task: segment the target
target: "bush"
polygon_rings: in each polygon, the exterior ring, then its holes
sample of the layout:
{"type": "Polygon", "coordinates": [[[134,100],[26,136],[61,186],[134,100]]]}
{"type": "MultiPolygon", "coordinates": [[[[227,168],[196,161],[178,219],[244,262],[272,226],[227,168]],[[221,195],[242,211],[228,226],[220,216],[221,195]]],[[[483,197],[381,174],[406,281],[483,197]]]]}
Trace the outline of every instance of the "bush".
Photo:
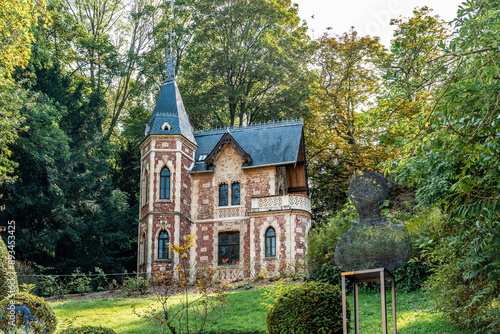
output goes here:
{"type": "MultiPolygon", "coordinates": [[[[26,293],[19,293],[13,296],[16,306],[24,306],[30,310],[32,316],[42,321],[45,325],[48,333],[55,333],[57,322],[55,314],[51,306],[42,298],[26,293]]],[[[30,321],[29,326],[35,329],[35,333],[45,333],[43,326],[40,324],[30,321]]],[[[9,318],[5,314],[0,324],[0,329],[4,329],[8,327],[9,318]]],[[[4,298],[0,303],[0,308],[3,310],[10,305],[10,298],[4,298]]],[[[16,325],[24,328],[24,314],[17,317],[16,325]]]]}
{"type": "Polygon", "coordinates": [[[11,260],[9,255],[8,250],[4,242],[0,236],[0,300],[6,297],[12,292],[16,293],[20,290],[18,290],[17,276],[14,269],[14,260],[11,260]]]}
{"type": "Polygon", "coordinates": [[[146,278],[142,277],[132,278],[134,277],[128,277],[123,280],[121,289],[124,294],[128,296],[132,295],[137,292],[141,294],[142,295],[147,293],[148,291],[149,286],[149,282],[146,278]]]}
{"type": "Polygon", "coordinates": [[[43,296],[52,296],[61,297],[69,293],[69,291],[65,283],[57,278],[56,276],[52,275],[44,275],[40,277],[37,287],[37,294],[43,296]]]}
{"type": "Polygon", "coordinates": [[[97,326],[99,327],[93,326],[80,326],[82,327],[78,327],[66,329],[59,332],[58,334],[115,334],[117,333],[113,330],[105,327],[97,326]]]}
{"type": "MultiPolygon", "coordinates": [[[[318,334],[327,333],[334,334],[343,332],[342,301],[341,292],[339,288],[327,283],[309,282],[307,283],[294,285],[278,298],[266,316],[266,325],[269,334],[281,334],[285,333],[296,334],[304,334],[309,333],[318,334]]],[[[349,306],[347,306],[347,318],[349,327],[350,311],[349,306]]]]}
{"type": "Polygon", "coordinates": [[[71,275],[70,281],[68,284],[68,288],[70,292],[76,292],[82,295],[86,293],[92,292],[92,288],[91,283],[92,281],[90,277],[89,277],[84,273],[80,272],[80,270],[76,268],[71,275]]]}

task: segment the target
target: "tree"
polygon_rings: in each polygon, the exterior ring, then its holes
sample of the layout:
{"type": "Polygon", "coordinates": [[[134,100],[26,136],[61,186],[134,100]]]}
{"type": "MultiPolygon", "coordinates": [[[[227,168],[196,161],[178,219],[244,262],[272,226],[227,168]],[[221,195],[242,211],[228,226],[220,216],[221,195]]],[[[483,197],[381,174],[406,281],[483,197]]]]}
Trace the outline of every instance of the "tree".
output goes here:
{"type": "Polygon", "coordinates": [[[425,113],[407,119],[407,127],[415,129],[411,134],[396,138],[395,142],[402,146],[391,170],[401,178],[417,186],[417,198],[422,205],[440,205],[447,217],[444,222],[433,226],[433,237],[434,247],[429,253],[429,259],[439,264],[429,282],[429,288],[437,299],[439,308],[464,327],[480,328],[494,332],[500,328],[497,305],[500,291],[500,212],[497,207],[500,200],[500,182],[498,170],[500,163],[500,125],[498,95],[500,87],[498,68],[500,56],[497,31],[500,26],[498,2],[485,0],[466,1],[459,9],[458,16],[454,22],[457,29],[451,41],[434,41],[441,52],[424,61],[413,61],[415,73],[425,73],[419,84],[415,85],[398,72],[393,76],[395,88],[406,85],[414,96],[431,91],[428,102],[430,106],[425,113]]]}
{"type": "Polygon", "coordinates": [[[309,78],[307,68],[314,49],[306,34],[306,25],[300,25],[296,7],[291,5],[291,1],[265,0],[248,1],[226,0],[204,0],[196,2],[193,20],[196,29],[192,42],[189,46],[181,70],[181,78],[179,84],[182,88],[186,107],[195,126],[200,127],[227,125],[242,125],[266,120],[301,116],[307,109],[305,103],[309,90],[309,78]]]}
{"type": "MultiPolygon", "coordinates": [[[[15,83],[11,79],[11,75],[15,68],[26,66],[31,56],[31,44],[34,38],[33,30],[38,24],[39,17],[44,17],[45,11],[45,0],[31,2],[27,1],[18,1],[0,0],[0,185],[6,182],[12,182],[16,179],[11,176],[17,164],[10,159],[11,152],[8,145],[16,140],[20,125],[22,121],[19,111],[19,107],[25,99],[25,92],[15,83]]],[[[45,27],[47,22],[43,18],[40,23],[45,27]]]]}
{"type": "Polygon", "coordinates": [[[310,100],[311,116],[306,119],[306,136],[311,177],[313,205],[316,217],[320,218],[331,210],[339,209],[347,199],[348,179],[354,170],[367,168],[374,169],[383,160],[384,154],[377,146],[377,133],[368,127],[367,116],[361,110],[368,108],[380,89],[377,69],[375,66],[384,58],[384,49],[377,38],[372,38],[368,36],[360,37],[353,27],[349,32],[334,37],[327,33],[319,39],[318,64],[320,68],[319,79],[314,98],[310,100]]]}

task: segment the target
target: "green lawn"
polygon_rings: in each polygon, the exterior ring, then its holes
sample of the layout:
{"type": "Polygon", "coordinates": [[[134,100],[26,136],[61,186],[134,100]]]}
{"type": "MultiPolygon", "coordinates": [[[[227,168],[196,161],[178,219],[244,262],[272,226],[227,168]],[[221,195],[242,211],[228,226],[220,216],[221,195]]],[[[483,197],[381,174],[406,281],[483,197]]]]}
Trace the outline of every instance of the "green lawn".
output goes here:
{"type": "MultiPolygon", "coordinates": [[[[63,301],[51,303],[62,327],[70,322],[76,325],[101,325],[115,329],[119,333],[157,333],[152,324],[146,319],[138,317],[136,313],[142,314],[149,307],[157,305],[154,297],[138,298],[123,298],[77,301],[63,301]]],[[[404,334],[453,333],[469,333],[448,322],[441,314],[434,311],[433,303],[429,301],[424,292],[415,292],[411,293],[397,292],[397,313],[398,333],[404,334]]],[[[206,330],[213,332],[254,332],[259,331],[265,334],[265,318],[266,310],[259,304],[264,301],[261,297],[262,289],[255,289],[251,290],[238,290],[230,293],[228,303],[219,315],[219,319],[206,325],[206,330]]],[[[360,307],[361,333],[381,333],[381,326],[380,295],[376,293],[360,292],[360,307]]],[[[387,300],[388,304],[388,321],[390,327],[392,323],[389,293],[387,300]]]]}

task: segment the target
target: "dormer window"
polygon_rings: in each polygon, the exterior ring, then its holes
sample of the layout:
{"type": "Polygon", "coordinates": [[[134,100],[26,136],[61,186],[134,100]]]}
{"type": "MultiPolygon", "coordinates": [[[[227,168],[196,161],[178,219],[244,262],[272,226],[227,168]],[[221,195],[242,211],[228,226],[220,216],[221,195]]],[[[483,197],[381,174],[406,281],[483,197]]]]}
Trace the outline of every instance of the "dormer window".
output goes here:
{"type": "Polygon", "coordinates": [[[198,162],[204,161],[207,157],[207,154],[201,154],[198,158],[198,162]]]}
{"type": "Polygon", "coordinates": [[[167,131],[171,129],[171,126],[170,125],[166,120],[161,127],[162,130],[166,130],[167,131]]]}

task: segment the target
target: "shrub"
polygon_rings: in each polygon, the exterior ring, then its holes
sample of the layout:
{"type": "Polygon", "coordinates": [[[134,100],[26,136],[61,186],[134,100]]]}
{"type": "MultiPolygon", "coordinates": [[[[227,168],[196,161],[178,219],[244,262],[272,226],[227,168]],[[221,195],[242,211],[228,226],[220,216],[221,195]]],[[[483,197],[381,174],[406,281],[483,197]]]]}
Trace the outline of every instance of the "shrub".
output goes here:
{"type": "Polygon", "coordinates": [[[113,330],[105,327],[97,326],[99,327],[93,326],[83,326],[79,327],[76,327],[63,330],[58,333],[61,334],[115,334],[117,333],[113,330]]]}
{"type": "Polygon", "coordinates": [[[314,281],[327,282],[335,285],[340,283],[340,271],[334,262],[334,257],[336,245],[341,236],[349,229],[353,226],[358,217],[352,210],[346,209],[338,213],[329,220],[327,224],[318,227],[309,233],[308,244],[308,250],[306,256],[309,272],[304,279],[307,281],[314,281]]]}
{"type": "Polygon", "coordinates": [[[121,289],[124,294],[128,296],[132,295],[137,292],[141,294],[142,295],[147,293],[148,291],[149,286],[149,282],[146,278],[142,277],[132,278],[134,277],[128,277],[123,280],[121,289]]]}
{"type": "MultiPolygon", "coordinates": [[[[312,282],[294,285],[278,298],[266,316],[266,325],[269,334],[280,334],[284,333],[295,334],[302,334],[311,333],[318,334],[327,333],[334,334],[343,332],[342,301],[341,292],[339,288],[328,283],[312,282]]],[[[349,326],[350,312],[349,305],[347,308],[347,317],[349,326]]]]}
{"type": "MultiPolygon", "coordinates": [[[[32,316],[42,321],[45,325],[48,333],[55,333],[57,322],[55,314],[51,306],[42,298],[26,293],[18,293],[12,297],[16,306],[24,306],[30,310],[32,316]]],[[[45,333],[43,326],[40,324],[30,321],[30,328],[34,328],[36,333],[45,333]]],[[[10,298],[4,298],[0,303],[0,308],[3,310],[10,305],[10,298]]],[[[0,328],[4,329],[8,327],[9,318],[5,314],[0,324],[0,328]]],[[[17,317],[16,325],[24,328],[24,314],[17,317]]]]}
{"type": "Polygon", "coordinates": [[[8,251],[7,247],[1,237],[0,240],[0,299],[7,297],[10,293],[19,291],[18,289],[17,276],[14,269],[14,260],[11,260],[8,251]]]}
{"type": "Polygon", "coordinates": [[[61,297],[69,292],[69,291],[66,285],[63,281],[59,280],[56,276],[52,275],[42,275],[38,281],[37,290],[37,294],[43,296],[52,296],[61,297]]]}
{"type": "Polygon", "coordinates": [[[84,294],[92,291],[91,280],[90,276],[89,278],[85,273],[80,272],[80,270],[76,268],[71,275],[70,282],[68,283],[68,287],[71,293],[72,292],[76,292],[82,295],[84,294]]]}

